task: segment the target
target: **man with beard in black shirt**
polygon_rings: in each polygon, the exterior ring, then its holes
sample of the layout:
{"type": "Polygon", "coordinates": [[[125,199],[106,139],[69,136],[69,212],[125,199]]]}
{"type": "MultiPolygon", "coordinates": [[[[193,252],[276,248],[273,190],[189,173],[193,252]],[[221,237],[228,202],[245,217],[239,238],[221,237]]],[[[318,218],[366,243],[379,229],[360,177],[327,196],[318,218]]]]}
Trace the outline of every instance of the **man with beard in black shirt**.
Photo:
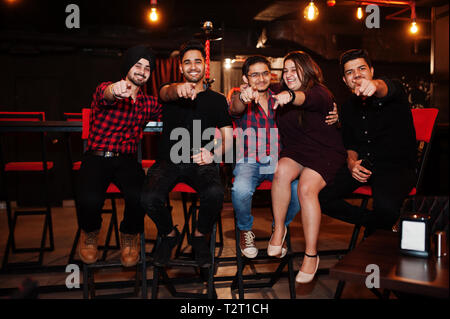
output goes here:
{"type": "Polygon", "coordinates": [[[195,189],[199,196],[200,204],[197,226],[193,231],[191,242],[195,258],[200,267],[206,267],[210,265],[211,256],[205,235],[210,233],[221,211],[224,197],[224,192],[219,173],[218,165],[214,161],[213,147],[217,147],[216,130],[220,130],[221,135],[225,141],[221,147],[223,151],[232,144],[232,122],[228,112],[228,107],[226,99],[222,94],[210,90],[204,82],[205,70],[205,51],[203,45],[198,42],[188,42],[180,48],[180,70],[186,81],[182,83],[175,83],[161,86],[160,99],[164,102],[162,115],[163,131],[159,141],[157,158],[155,163],[148,171],[141,198],[141,202],[150,218],[154,221],[162,240],[156,248],[154,255],[154,264],[158,266],[165,266],[170,258],[172,250],[177,244],[180,238],[180,233],[173,224],[171,213],[166,204],[167,195],[177,183],[183,182],[195,189]]]}

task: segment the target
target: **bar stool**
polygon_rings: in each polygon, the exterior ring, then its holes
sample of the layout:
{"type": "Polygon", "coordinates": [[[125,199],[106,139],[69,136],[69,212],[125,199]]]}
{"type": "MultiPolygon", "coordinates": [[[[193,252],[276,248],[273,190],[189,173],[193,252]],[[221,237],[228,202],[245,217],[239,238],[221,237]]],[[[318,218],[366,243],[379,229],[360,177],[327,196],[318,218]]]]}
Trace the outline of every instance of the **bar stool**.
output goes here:
{"type": "MultiPolygon", "coordinates": [[[[102,209],[102,214],[110,214],[111,216],[105,240],[104,245],[99,245],[98,249],[102,251],[102,255],[99,261],[105,261],[110,250],[120,250],[119,235],[119,231],[117,213],[116,199],[121,198],[120,190],[112,182],[108,187],[106,193],[106,198],[110,200],[111,204],[111,209],[102,209]],[[115,244],[111,244],[111,236],[114,231],[115,244]]],[[[83,142],[83,149],[86,147],[88,135],[89,135],[89,121],[90,109],[84,108],[82,113],[64,113],[64,117],[66,121],[77,121],[82,122],[83,126],[81,137],[83,142]]],[[[67,149],[69,167],[74,200],[77,204],[76,191],[76,174],[79,170],[81,165],[81,161],[74,161],[73,159],[72,146],[70,136],[66,136],[67,141],[66,145],[67,149]]],[[[81,230],[78,226],[69,256],[69,263],[81,262],[75,258],[77,248],[81,232],[81,230]]]]}
{"type": "MultiPolygon", "coordinates": [[[[291,299],[296,299],[295,284],[295,276],[293,268],[293,253],[291,249],[290,232],[289,226],[287,229],[286,241],[288,250],[286,254],[283,258],[279,259],[275,257],[268,256],[266,250],[259,251],[258,256],[251,259],[243,256],[240,247],[240,232],[237,226],[236,214],[234,210],[234,218],[235,236],[236,250],[237,272],[235,277],[231,285],[231,290],[238,289],[239,299],[244,299],[244,289],[253,288],[257,288],[272,287],[279,279],[286,264],[288,268],[288,276],[290,295],[291,299]],[[243,275],[243,271],[246,265],[251,263],[256,260],[271,261],[280,261],[279,265],[274,273],[259,273],[252,275],[243,275]],[[269,282],[249,282],[249,280],[257,280],[269,277],[269,282]],[[247,282],[243,283],[245,279],[247,282]]],[[[272,182],[268,180],[264,180],[255,190],[262,191],[260,190],[271,191],[272,182]]],[[[268,242],[271,237],[256,237],[254,241],[263,241],[268,242]]],[[[273,216],[272,205],[270,207],[273,216]]]]}
{"type": "MultiPolygon", "coordinates": [[[[217,230],[217,225],[219,224],[220,216],[218,220],[214,225],[210,235],[209,244],[211,256],[211,264],[206,268],[200,268],[200,277],[203,277],[204,273],[201,269],[205,269],[207,273],[207,285],[206,283],[207,290],[206,294],[198,293],[189,293],[176,291],[175,283],[186,283],[190,281],[185,278],[169,278],[169,277],[165,268],[153,265],[152,295],[152,299],[157,299],[158,290],[160,279],[159,281],[160,274],[163,282],[167,287],[172,296],[184,298],[206,298],[211,299],[216,298],[216,295],[214,285],[215,253],[217,230]]],[[[180,252],[184,237],[187,237],[188,244],[190,244],[191,234],[196,228],[197,212],[199,208],[195,201],[193,201],[187,212],[184,212],[184,216],[185,220],[179,243],[176,250],[175,259],[169,261],[167,265],[169,267],[191,267],[198,268],[196,261],[191,257],[186,254],[181,254],[180,252]],[[189,221],[191,221],[192,226],[192,230],[189,229],[189,221]]],[[[197,192],[188,185],[183,183],[178,183],[172,190],[172,192],[179,191],[193,194],[197,192]]],[[[161,239],[158,233],[156,246],[160,243],[161,239]]]]}
{"type": "MultiPolygon", "coordinates": [[[[21,161],[21,162],[6,162],[5,164],[1,148],[0,149],[0,166],[5,189],[4,194],[6,202],[7,217],[9,234],[2,265],[2,271],[12,268],[24,268],[42,266],[44,252],[54,250],[54,241],[52,221],[51,210],[49,198],[49,187],[48,172],[53,168],[54,164],[52,161],[47,161],[46,142],[46,135],[43,131],[40,135],[42,160],[38,162],[21,161]],[[45,209],[37,210],[17,210],[13,213],[11,206],[11,201],[7,183],[7,177],[11,172],[22,173],[40,172],[43,176],[44,199],[45,209]],[[15,233],[18,216],[35,216],[44,214],[45,218],[41,238],[40,247],[34,248],[16,248],[15,233]],[[39,252],[38,262],[8,263],[8,258],[11,250],[12,253],[22,253],[39,252]],[[48,237],[49,246],[45,246],[48,237]]],[[[45,112],[0,112],[0,121],[45,121],[45,112]]]]}

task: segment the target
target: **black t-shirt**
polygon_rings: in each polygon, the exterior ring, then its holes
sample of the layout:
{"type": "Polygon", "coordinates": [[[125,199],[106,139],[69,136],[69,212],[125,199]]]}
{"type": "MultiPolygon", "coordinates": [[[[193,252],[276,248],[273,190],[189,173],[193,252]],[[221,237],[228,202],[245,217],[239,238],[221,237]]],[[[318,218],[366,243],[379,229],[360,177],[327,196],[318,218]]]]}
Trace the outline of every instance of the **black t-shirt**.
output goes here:
{"type": "Polygon", "coordinates": [[[214,130],[227,126],[232,126],[232,121],[228,111],[228,105],[225,97],[221,94],[208,89],[199,93],[194,101],[190,99],[182,98],[172,102],[167,102],[163,103],[162,114],[163,129],[159,140],[157,158],[172,161],[170,156],[171,150],[176,154],[181,155],[187,148],[191,150],[201,147],[205,147],[209,149],[208,144],[214,143],[214,130]]]}
{"type": "Polygon", "coordinates": [[[377,98],[374,96],[363,99],[353,94],[343,106],[341,115],[344,145],[347,150],[353,150],[358,153],[360,159],[364,158],[369,160],[376,167],[400,167],[415,168],[417,164],[416,159],[416,154],[417,150],[416,145],[415,132],[412,115],[406,95],[401,85],[398,81],[390,80],[386,78],[381,78],[386,84],[388,88],[388,94],[382,98],[377,98]]]}

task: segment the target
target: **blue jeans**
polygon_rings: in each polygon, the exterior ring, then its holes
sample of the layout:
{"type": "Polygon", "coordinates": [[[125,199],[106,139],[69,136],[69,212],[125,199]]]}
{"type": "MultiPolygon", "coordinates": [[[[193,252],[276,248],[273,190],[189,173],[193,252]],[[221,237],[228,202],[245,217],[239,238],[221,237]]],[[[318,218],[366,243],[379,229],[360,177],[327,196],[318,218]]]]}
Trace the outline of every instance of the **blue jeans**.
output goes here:
{"type": "MultiPolygon", "coordinates": [[[[273,180],[273,174],[260,174],[260,168],[268,164],[239,162],[236,165],[233,172],[234,180],[232,190],[232,202],[236,215],[238,230],[251,230],[253,223],[253,217],[251,213],[252,202],[252,198],[256,188],[265,180],[273,180]]],[[[297,193],[298,180],[296,178],[291,185],[291,200],[288,209],[285,222],[286,227],[292,221],[300,209],[297,193]]]]}

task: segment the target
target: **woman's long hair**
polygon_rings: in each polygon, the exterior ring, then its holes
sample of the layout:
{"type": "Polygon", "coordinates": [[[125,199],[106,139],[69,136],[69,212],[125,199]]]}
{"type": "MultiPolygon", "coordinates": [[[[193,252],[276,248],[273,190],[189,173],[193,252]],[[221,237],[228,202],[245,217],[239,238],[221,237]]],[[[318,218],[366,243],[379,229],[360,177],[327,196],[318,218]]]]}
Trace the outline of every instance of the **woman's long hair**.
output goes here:
{"type": "MultiPolygon", "coordinates": [[[[297,75],[301,82],[300,90],[306,93],[315,85],[319,85],[325,88],[329,93],[332,98],[332,94],[326,87],[323,83],[324,82],[322,72],[320,68],[314,60],[310,56],[310,55],[302,51],[294,51],[287,54],[284,59],[283,64],[288,60],[290,60],[295,63],[297,75]]],[[[304,110],[300,107],[299,118],[298,120],[301,127],[304,123],[305,125],[304,110]]],[[[284,89],[288,88],[283,78],[283,73],[281,80],[281,84],[284,89]]]]}

